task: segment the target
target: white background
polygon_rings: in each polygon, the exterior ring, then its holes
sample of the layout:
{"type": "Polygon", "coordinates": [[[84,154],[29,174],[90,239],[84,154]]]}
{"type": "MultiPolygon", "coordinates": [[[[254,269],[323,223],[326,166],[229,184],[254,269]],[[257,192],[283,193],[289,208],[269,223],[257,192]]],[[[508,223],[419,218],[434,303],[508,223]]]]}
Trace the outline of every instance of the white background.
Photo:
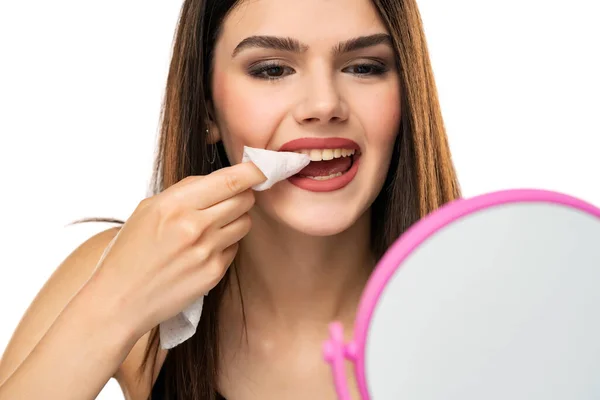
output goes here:
{"type": "MultiPolygon", "coordinates": [[[[4,349],[26,308],[53,270],[75,246],[107,225],[64,227],[69,222],[81,217],[106,216],[125,219],[146,193],[150,176],[161,101],[180,2],[107,0],[99,3],[64,1],[0,1],[0,310],[0,354],[4,349]]],[[[590,0],[555,1],[511,0],[492,2],[476,0],[419,0],[451,146],[465,197],[501,189],[530,187],[562,191],[600,206],[599,111],[600,75],[599,36],[597,2],[590,0]]],[[[100,399],[122,399],[118,385],[112,380],[101,394],[100,399]]]]}

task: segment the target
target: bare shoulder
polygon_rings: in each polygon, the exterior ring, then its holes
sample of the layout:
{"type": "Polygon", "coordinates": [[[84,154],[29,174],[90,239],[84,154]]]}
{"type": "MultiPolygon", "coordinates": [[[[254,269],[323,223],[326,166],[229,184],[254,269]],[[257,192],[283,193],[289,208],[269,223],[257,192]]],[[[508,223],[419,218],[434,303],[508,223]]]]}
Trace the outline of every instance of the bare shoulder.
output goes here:
{"type": "Polygon", "coordinates": [[[107,245],[117,233],[120,228],[111,228],[92,237],[76,248],[58,267],[44,284],[27,309],[21,319],[0,359],[0,383],[8,378],[27,356],[44,335],[63,309],[89,278],[93,272],[98,261],[107,245]]]}
{"type": "MultiPolygon", "coordinates": [[[[93,274],[104,251],[120,230],[119,226],[101,232],[91,237],[72,251],[56,269],[38,292],[21,319],[0,359],[0,383],[6,380],[18,367],[45,334],[63,309],[93,274]]],[[[141,388],[136,387],[131,379],[133,370],[137,369],[136,364],[141,365],[144,356],[139,351],[148,341],[148,333],[140,339],[119,369],[113,376],[118,380],[122,388],[132,394],[139,393],[141,388]]],[[[157,359],[158,367],[162,364],[165,354],[160,353],[157,359]]],[[[141,397],[128,397],[128,399],[141,397]]]]}

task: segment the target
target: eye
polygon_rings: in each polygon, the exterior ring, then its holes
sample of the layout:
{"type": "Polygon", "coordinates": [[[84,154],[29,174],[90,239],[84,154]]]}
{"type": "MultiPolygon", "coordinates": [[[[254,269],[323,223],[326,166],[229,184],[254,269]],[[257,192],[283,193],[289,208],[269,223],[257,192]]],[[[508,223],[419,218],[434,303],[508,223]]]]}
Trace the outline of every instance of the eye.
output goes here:
{"type": "Polygon", "coordinates": [[[280,64],[273,62],[255,65],[251,68],[249,72],[251,76],[260,79],[270,80],[274,80],[281,79],[287,75],[295,73],[293,69],[280,64]]]}
{"type": "Polygon", "coordinates": [[[388,69],[384,64],[378,63],[362,63],[347,67],[342,71],[349,72],[360,77],[376,76],[384,74],[388,69]]]}

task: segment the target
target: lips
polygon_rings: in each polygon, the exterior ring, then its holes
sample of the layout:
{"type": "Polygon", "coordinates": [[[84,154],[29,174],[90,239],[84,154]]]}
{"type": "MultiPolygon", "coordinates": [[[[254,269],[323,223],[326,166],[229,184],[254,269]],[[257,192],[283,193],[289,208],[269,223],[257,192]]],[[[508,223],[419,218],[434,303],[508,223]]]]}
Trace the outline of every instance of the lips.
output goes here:
{"type": "Polygon", "coordinates": [[[353,180],[357,172],[360,155],[360,148],[356,142],[343,138],[302,138],[285,143],[278,151],[285,151],[300,152],[309,155],[312,160],[309,165],[288,180],[292,184],[306,190],[317,192],[327,192],[341,189],[353,180]]]}
{"type": "Polygon", "coordinates": [[[285,143],[278,151],[295,151],[307,149],[333,149],[342,148],[346,149],[361,150],[357,143],[351,140],[343,138],[301,138],[285,143]]]}

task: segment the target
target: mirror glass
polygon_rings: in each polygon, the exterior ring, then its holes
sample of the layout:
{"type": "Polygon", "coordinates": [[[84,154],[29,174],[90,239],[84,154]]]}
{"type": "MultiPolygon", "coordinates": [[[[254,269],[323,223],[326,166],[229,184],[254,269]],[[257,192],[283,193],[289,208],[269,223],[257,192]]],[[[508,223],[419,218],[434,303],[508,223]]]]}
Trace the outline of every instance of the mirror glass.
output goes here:
{"type": "Polygon", "coordinates": [[[487,207],[462,217],[439,229],[413,250],[389,279],[374,309],[364,342],[364,372],[370,398],[376,400],[399,399],[422,400],[507,400],[600,399],[600,217],[563,205],[545,202],[523,201],[487,207]]]}

